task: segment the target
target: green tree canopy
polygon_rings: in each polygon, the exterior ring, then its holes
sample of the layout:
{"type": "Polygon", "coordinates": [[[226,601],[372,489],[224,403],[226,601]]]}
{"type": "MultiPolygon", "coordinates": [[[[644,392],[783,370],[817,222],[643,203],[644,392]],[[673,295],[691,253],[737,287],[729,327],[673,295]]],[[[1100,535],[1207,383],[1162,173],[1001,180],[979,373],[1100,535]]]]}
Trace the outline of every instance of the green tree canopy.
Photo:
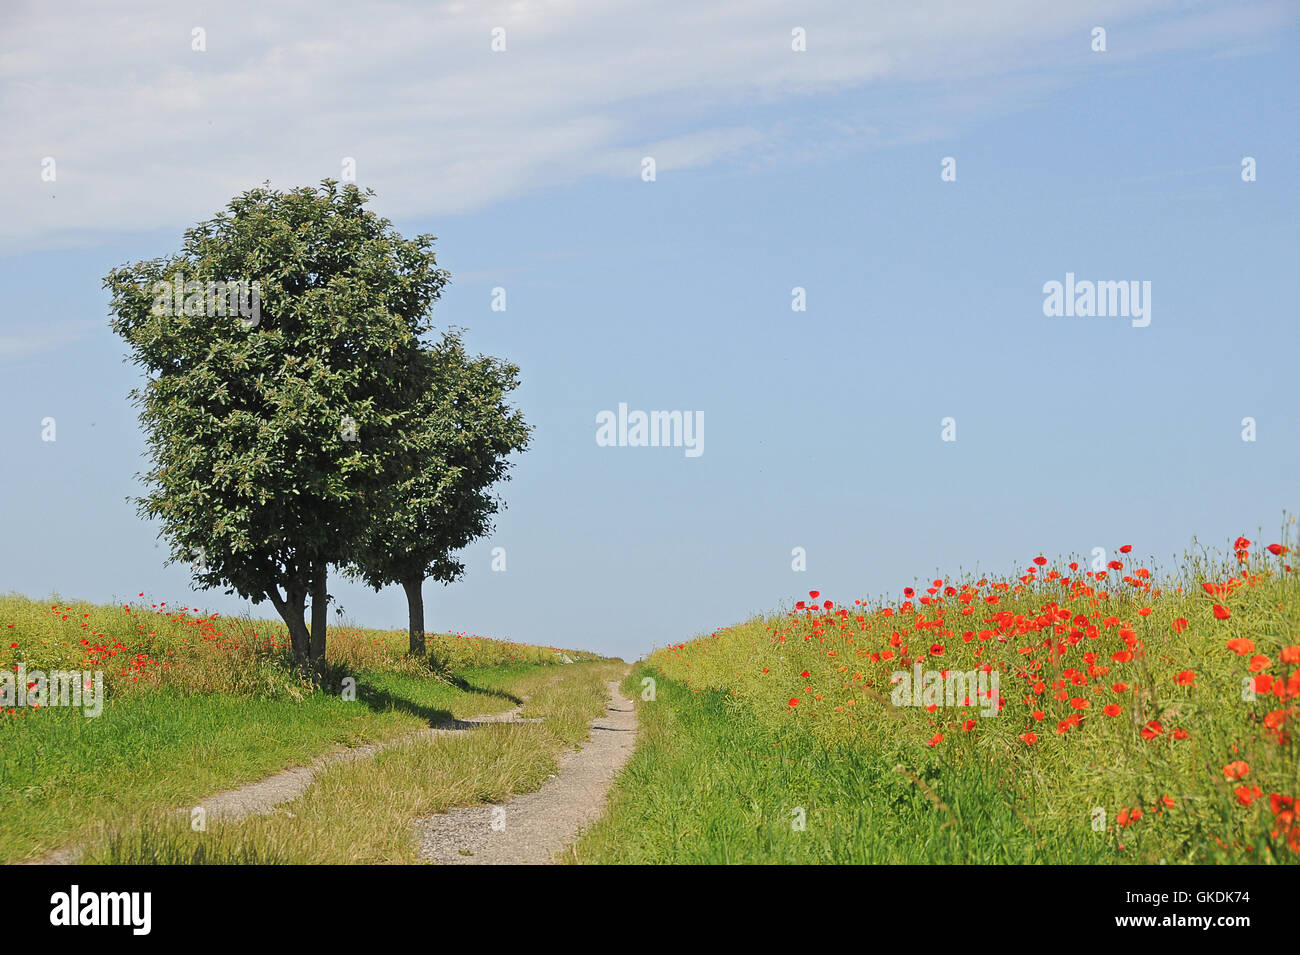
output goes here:
{"type": "Polygon", "coordinates": [[[427,578],[449,583],[461,577],[465,567],[453,554],[492,530],[491,519],[502,504],[491,488],[499,481],[508,480],[509,454],[526,449],[531,431],[521,413],[508,405],[508,396],[518,384],[518,367],[487,356],[469,356],[458,334],[449,331],[422,356],[427,368],[421,375],[431,386],[421,395],[405,439],[403,476],[387,490],[385,503],[377,509],[364,546],[351,571],[376,589],[400,583],[407,594],[412,654],[424,653],[423,583],[427,578]]]}
{"type": "Polygon", "coordinates": [[[286,622],[298,662],[324,665],[328,565],[352,562],[369,530],[375,501],[401,477],[409,462],[407,436],[433,371],[418,339],[429,330],[429,312],[448,279],[433,257],[433,235],[404,240],[389,223],[364,207],[371,194],[327,180],[317,189],[252,189],[231,201],[226,210],[187,231],[179,254],[114,269],[104,281],[111,294],[112,328],[126,340],[147,381],[132,394],[140,408],[151,461],[140,513],[159,520],[174,561],[196,561],[195,579],[203,587],[222,586],[256,603],[268,598],[286,622]],[[313,600],[310,631],[303,618],[307,595],[313,600]]]}

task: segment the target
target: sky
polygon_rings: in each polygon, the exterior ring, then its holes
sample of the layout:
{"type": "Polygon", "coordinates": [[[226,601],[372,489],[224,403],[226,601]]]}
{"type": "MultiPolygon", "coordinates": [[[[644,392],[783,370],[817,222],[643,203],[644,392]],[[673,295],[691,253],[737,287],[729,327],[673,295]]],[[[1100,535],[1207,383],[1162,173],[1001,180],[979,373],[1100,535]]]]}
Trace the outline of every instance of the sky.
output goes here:
{"type": "MultiPolygon", "coordinates": [[[[0,318],[0,591],[108,602],[128,598],[274,617],[218,590],[198,592],[135,508],[145,444],[128,392],[141,380],[109,326],[103,276],[115,266],[176,252],[184,231],[249,187],[312,185],[350,170],[404,235],[430,232],[452,280],[433,312],[434,325],[463,327],[470,346],[521,366],[516,402],[535,429],[531,448],[516,460],[493,535],[467,548],[463,581],[425,586],[428,627],[635,657],[820,593],[837,601],[896,595],[919,579],[1022,569],[1034,555],[1085,557],[1126,544],[1167,568],[1192,544],[1222,547],[1239,534],[1275,540],[1300,491],[1296,262],[1300,250],[1299,9],[1293,2],[722,2],[622,2],[5,4],[0,23],[0,277],[10,299],[0,318]],[[680,412],[700,429],[696,449],[602,444],[596,419],[619,409],[680,412]],[[1135,282],[1145,315],[1046,314],[1047,288],[1072,282],[1135,282]]],[[[330,589],[349,620],[376,628],[405,626],[405,596],[336,579],[330,589]]]]}

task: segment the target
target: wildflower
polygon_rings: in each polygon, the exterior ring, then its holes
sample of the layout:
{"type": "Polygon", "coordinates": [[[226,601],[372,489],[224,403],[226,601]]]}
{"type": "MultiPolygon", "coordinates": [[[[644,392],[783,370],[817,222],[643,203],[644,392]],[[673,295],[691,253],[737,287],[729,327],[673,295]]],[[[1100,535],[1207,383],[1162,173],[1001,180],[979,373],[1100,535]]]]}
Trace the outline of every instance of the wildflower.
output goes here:
{"type": "Polygon", "coordinates": [[[1262,795],[1262,791],[1258,785],[1247,786],[1243,785],[1233,789],[1239,803],[1244,806],[1250,805],[1254,800],[1262,795]]]}
{"type": "Polygon", "coordinates": [[[1249,772],[1249,765],[1243,761],[1238,760],[1226,764],[1223,768],[1223,774],[1225,779],[1230,781],[1234,780],[1243,779],[1249,772]]]}

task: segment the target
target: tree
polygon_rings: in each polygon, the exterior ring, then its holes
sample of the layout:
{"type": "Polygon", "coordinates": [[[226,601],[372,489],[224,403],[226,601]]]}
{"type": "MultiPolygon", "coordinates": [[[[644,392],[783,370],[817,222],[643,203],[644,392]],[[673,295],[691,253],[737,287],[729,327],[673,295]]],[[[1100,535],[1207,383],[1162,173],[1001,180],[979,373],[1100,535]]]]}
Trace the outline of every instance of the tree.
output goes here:
{"type": "Polygon", "coordinates": [[[256,603],[269,598],[289,629],[295,661],[321,672],[325,662],[328,564],[347,565],[367,530],[374,501],[401,474],[405,433],[428,383],[420,338],[429,328],[427,315],[449,277],[436,266],[431,235],[404,240],[389,223],[364,207],[372,193],[325,180],[319,189],[254,189],[231,200],[226,210],[188,230],[179,254],[112,270],[103,283],[112,292],[112,328],[130,344],[132,360],[146,372],[145,385],[134,391],[151,458],[139,511],[159,521],[173,561],[196,561],[194,580],[202,587],[222,587],[256,603]],[[303,621],[307,596],[312,600],[311,627],[303,621]]]}
{"type": "Polygon", "coordinates": [[[518,367],[487,356],[468,356],[458,333],[448,332],[422,356],[427,365],[421,377],[432,384],[419,401],[416,418],[406,436],[404,476],[385,492],[385,502],[377,508],[362,551],[350,571],[376,589],[400,583],[407,597],[411,654],[425,653],[425,622],[422,586],[427,578],[449,583],[462,577],[465,567],[453,554],[492,530],[491,518],[503,504],[491,490],[498,481],[508,480],[509,454],[527,448],[530,430],[521,413],[508,405],[507,397],[518,384],[518,367]]]}

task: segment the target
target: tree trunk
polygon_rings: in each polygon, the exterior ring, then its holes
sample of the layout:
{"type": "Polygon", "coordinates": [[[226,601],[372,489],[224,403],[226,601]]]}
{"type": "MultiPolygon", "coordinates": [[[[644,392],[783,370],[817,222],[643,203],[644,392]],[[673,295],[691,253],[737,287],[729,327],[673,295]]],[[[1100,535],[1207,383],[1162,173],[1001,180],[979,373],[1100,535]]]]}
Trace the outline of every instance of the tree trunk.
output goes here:
{"type": "Polygon", "coordinates": [[[324,673],[326,656],[326,629],[328,616],[327,563],[323,559],[314,565],[312,576],[312,621],[310,639],[310,664],[318,674],[324,673]]]}
{"type": "Polygon", "coordinates": [[[405,580],[402,584],[408,600],[409,639],[411,655],[422,656],[426,653],[424,607],[422,591],[423,580],[419,578],[405,580]]]}
{"type": "Polygon", "coordinates": [[[272,586],[266,593],[286,624],[290,636],[294,662],[300,666],[308,665],[310,657],[310,636],[304,620],[305,604],[305,592],[287,589],[285,598],[281,598],[277,586],[272,586]]]}

